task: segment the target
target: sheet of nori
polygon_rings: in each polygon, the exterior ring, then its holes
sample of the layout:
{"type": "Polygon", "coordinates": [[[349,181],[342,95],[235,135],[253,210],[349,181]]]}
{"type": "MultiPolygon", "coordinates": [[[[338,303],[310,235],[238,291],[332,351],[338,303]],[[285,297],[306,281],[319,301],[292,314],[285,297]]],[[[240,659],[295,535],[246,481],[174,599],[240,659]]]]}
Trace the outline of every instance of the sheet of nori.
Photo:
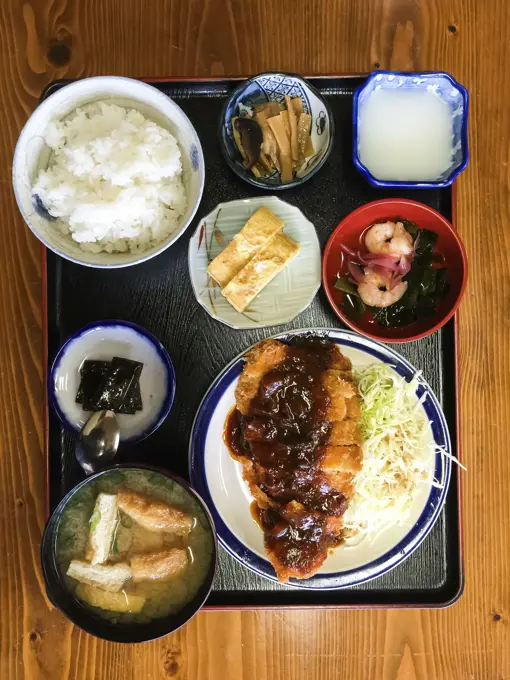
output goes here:
{"type": "Polygon", "coordinates": [[[90,399],[97,391],[110,368],[112,362],[97,360],[87,360],[83,362],[80,371],[80,382],[75,401],[83,405],[83,410],[88,411],[95,410],[90,403],[90,399]]]}
{"type": "Polygon", "coordinates": [[[123,402],[118,409],[118,413],[133,415],[134,413],[143,409],[143,404],[142,400],[139,380],[135,380],[132,384],[123,402]]]}
{"type": "Polygon", "coordinates": [[[91,404],[98,410],[106,409],[117,411],[123,403],[133,383],[138,381],[143,367],[142,363],[119,357],[113,357],[110,369],[102,381],[94,396],[91,400],[91,404]]]}

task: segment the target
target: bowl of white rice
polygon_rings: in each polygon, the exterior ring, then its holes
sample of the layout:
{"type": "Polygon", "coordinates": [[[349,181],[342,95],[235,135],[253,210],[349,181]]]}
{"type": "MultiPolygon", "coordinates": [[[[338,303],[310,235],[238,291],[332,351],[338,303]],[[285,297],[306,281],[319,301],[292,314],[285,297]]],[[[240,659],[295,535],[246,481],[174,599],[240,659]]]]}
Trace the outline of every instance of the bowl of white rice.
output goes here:
{"type": "Polygon", "coordinates": [[[201,199],[204,183],[204,159],[199,139],[189,119],[175,102],[152,86],[129,78],[108,76],[84,79],[62,87],[39,105],[23,128],[16,147],[13,164],[13,184],[18,206],[28,226],[47,247],[68,260],[91,267],[110,268],[129,266],[149,259],[162,252],[179,238],[193,219],[201,199]]]}

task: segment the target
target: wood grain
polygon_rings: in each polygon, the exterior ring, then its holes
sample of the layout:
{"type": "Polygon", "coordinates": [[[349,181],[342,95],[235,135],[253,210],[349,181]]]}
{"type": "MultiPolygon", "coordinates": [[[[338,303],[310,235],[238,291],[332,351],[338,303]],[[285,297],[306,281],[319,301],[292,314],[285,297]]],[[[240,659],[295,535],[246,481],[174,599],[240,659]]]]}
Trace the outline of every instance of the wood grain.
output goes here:
{"type": "Polygon", "coordinates": [[[0,678],[70,680],[151,678],[185,680],[257,680],[345,679],[496,680],[510,678],[510,534],[508,530],[510,469],[506,429],[510,419],[509,264],[510,226],[510,183],[508,134],[510,125],[510,4],[505,0],[208,0],[90,0],[84,3],[67,0],[4,0],[0,5],[1,104],[0,167],[1,250],[0,331],[0,678]],[[446,69],[471,90],[470,132],[471,162],[458,185],[458,222],[470,259],[470,281],[460,314],[461,351],[460,355],[463,458],[469,469],[463,483],[466,589],[459,603],[446,611],[395,611],[224,613],[202,613],[180,632],[155,643],[126,646],[103,643],[75,629],[45,599],[38,556],[39,543],[45,519],[42,408],[42,358],[40,288],[40,247],[18,215],[10,183],[12,154],[17,135],[45,85],[53,79],[105,73],[135,76],[192,76],[245,74],[272,68],[312,73],[359,72],[376,68],[446,69]]]}

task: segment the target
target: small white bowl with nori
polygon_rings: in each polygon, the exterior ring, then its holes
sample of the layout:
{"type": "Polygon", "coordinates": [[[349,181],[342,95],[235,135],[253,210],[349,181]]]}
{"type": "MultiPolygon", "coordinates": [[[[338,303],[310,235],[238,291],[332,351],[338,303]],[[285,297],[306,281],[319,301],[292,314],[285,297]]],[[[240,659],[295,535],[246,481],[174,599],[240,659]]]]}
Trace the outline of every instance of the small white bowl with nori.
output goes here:
{"type": "Polygon", "coordinates": [[[134,443],[143,439],[155,431],[167,416],[172,405],[175,392],[175,373],[170,357],[161,343],[151,334],[141,327],[129,322],[109,320],[97,322],[84,327],[71,336],[62,346],[56,356],[48,376],[48,387],[49,403],[65,427],[70,430],[79,433],[92,412],[84,410],[82,404],[75,402],[81,379],[80,370],[86,360],[110,361],[115,357],[141,362],[143,366],[139,379],[142,409],[133,414],[117,413],[120,429],[121,442],[134,443]]]}

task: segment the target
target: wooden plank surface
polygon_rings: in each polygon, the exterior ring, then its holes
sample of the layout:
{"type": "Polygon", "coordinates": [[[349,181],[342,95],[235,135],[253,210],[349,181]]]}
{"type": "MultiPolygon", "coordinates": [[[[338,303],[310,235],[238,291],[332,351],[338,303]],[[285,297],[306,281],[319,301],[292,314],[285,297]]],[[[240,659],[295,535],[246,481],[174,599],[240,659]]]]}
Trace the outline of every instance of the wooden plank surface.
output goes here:
{"type": "Polygon", "coordinates": [[[510,416],[510,351],[508,314],[510,222],[509,161],[510,100],[510,3],[506,0],[136,0],[31,0],[4,0],[0,5],[0,123],[0,204],[2,244],[0,251],[0,540],[0,679],[74,680],[151,678],[185,680],[250,680],[353,679],[499,680],[510,678],[510,533],[508,529],[510,469],[506,431],[510,416]],[[40,247],[18,214],[10,182],[12,152],[20,130],[45,85],[55,78],[105,74],[140,76],[193,76],[245,74],[273,68],[311,73],[358,72],[379,68],[446,69],[471,90],[470,140],[471,164],[458,183],[458,224],[470,258],[470,281],[460,314],[461,350],[460,358],[463,456],[469,470],[463,477],[466,590],[458,604],[446,611],[402,611],[202,613],[181,631],[158,642],[126,646],[100,642],[74,628],[46,601],[37,551],[45,520],[42,408],[42,343],[40,247]]]}

